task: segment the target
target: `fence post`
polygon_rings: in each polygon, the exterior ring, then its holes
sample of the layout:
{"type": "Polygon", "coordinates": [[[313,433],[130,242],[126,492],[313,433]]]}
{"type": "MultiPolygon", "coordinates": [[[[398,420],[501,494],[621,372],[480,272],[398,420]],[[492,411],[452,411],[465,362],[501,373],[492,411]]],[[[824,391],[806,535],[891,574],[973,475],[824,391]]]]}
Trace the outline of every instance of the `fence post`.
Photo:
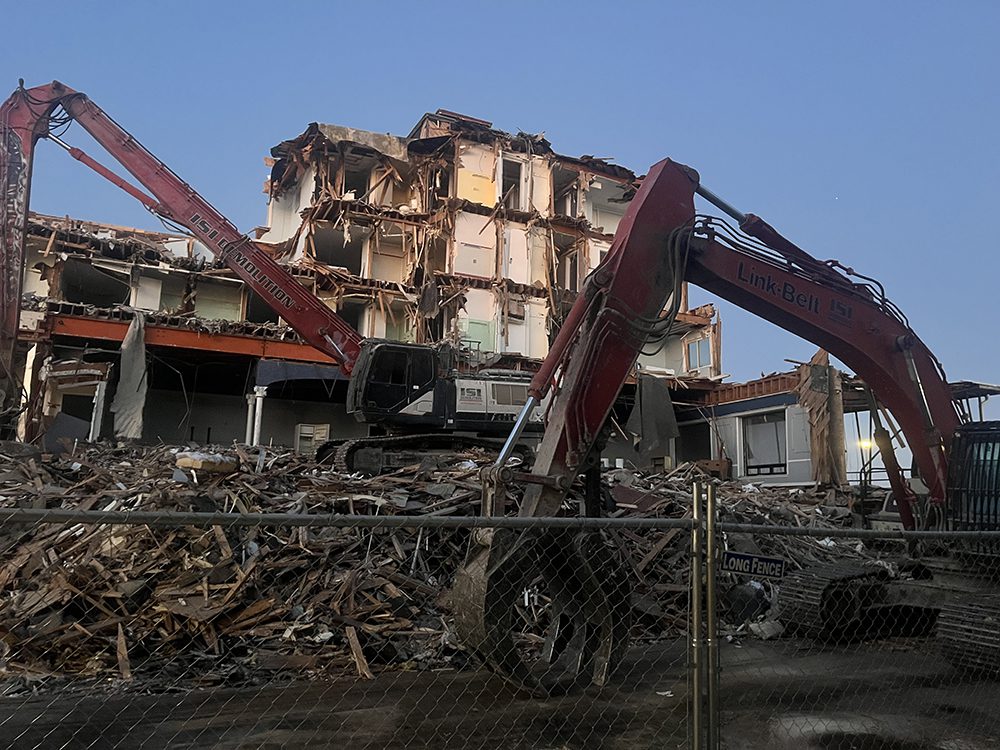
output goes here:
{"type": "Polygon", "coordinates": [[[697,482],[693,484],[691,543],[691,592],[689,640],[690,644],[690,676],[691,688],[689,700],[691,707],[691,747],[700,750],[703,746],[703,680],[704,670],[701,635],[703,598],[702,585],[703,566],[702,553],[702,486],[697,482]]]}
{"type": "Polygon", "coordinates": [[[720,723],[718,695],[719,679],[719,645],[717,625],[717,566],[716,523],[717,519],[716,488],[714,484],[709,484],[707,490],[705,558],[706,592],[706,647],[707,655],[705,688],[707,692],[707,740],[709,750],[717,750],[720,745],[720,723]]]}

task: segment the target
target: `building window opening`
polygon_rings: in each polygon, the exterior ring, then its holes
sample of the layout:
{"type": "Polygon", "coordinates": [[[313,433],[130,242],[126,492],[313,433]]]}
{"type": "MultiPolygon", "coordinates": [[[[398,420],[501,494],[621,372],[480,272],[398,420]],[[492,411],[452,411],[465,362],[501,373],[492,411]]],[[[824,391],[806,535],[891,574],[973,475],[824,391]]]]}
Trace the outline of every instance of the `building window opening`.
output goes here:
{"type": "Polygon", "coordinates": [[[370,170],[354,169],[346,169],[344,175],[344,196],[358,200],[366,199],[366,195],[369,189],[370,175],[370,170]]]}
{"type": "Polygon", "coordinates": [[[709,368],[712,364],[711,360],[710,339],[706,337],[687,342],[687,350],[688,370],[698,370],[702,368],[709,368]]]}
{"type": "Polygon", "coordinates": [[[567,253],[559,257],[557,268],[557,279],[558,285],[567,290],[575,293],[579,291],[579,252],[574,250],[567,253]]]}
{"type": "Polygon", "coordinates": [[[407,385],[407,377],[408,357],[405,351],[384,351],[378,361],[378,366],[372,374],[372,380],[381,383],[395,385],[407,385]]]}
{"type": "Polygon", "coordinates": [[[570,188],[556,199],[555,214],[576,218],[578,214],[578,189],[575,183],[570,188]]]}
{"type": "Polygon", "coordinates": [[[750,476],[761,476],[787,473],[786,432],[786,420],[784,411],[777,411],[742,418],[744,446],[745,475],[750,476]]]}
{"type": "Polygon", "coordinates": [[[428,205],[430,210],[435,210],[445,204],[450,195],[450,173],[445,169],[438,168],[432,171],[430,175],[429,186],[429,200],[428,205]]]}
{"type": "Polygon", "coordinates": [[[501,187],[503,204],[507,209],[517,210],[521,210],[521,200],[520,193],[521,183],[522,163],[518,161],[503,160],[502,165],[502,178],[501,187]]]}

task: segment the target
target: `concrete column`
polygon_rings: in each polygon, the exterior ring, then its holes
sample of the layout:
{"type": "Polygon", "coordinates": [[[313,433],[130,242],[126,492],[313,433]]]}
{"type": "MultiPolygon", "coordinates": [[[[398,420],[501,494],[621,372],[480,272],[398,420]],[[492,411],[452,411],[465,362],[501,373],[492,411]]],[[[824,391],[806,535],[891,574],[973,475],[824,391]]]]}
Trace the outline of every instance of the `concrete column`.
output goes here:
{"type": "Polygon", "coordinates": [[[254,398],[255,404],[252,443],[251,444],[255,446],[260,445],[262,420],[264,400],[267,392],[267,386],[254,386],[254,398]]]}
{"type": "Polygon", "coordinates": [[[244,444],[248,445],[252,445],[256,408],[256,397],[254,393],[247,393],[245,397],[247,402],[247,413],[244,444]]]}

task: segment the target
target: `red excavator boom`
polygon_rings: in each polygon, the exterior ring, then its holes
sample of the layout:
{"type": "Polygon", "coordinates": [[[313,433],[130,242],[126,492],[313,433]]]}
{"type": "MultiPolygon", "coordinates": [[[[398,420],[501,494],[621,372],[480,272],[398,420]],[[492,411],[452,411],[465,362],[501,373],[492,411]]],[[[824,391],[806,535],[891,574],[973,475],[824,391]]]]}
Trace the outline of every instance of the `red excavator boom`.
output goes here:
{"type": "MultiPolygon", "coordinates": [[[[861,376],[898,421],[930,491],[933,512],[926,523],[941,523],[948,471],[948,448],[960,421],[940,365],[877,284],[831,262],[819,262],[755,216],[741,214],[702,186],[694,170],[666,159],[652,167],[629,206],[606,260],[591,274],[532,383],[529,398],[496,465],[485,475],[484,512],[500,514],[505,458],[530,410],[553,390],[545,433],[519,509],[521,516],[556,516],[574,477],[593,466],[608,415],[631,367],[650,338],[667,334],[679,301],[681,281],[690,281],[826,349],[861,376]],[[695,214],[695,194],[700,194],[739,221],[741,232],[719,220],[695,214]]],[[[627,639],[629,608],[625,573],[598,536],[552,532],[516,537],[498,528],[475,544],[456,583],[457,619],[464,640],[510,682],[539,694],[552,694],[577,683],[605,683],[627,639]],[[523,663],[512,639],[514,600],[541,572],[552,598],[553,621],[544,650],[552,667],[540,676],[523,663]]],[[[877,437],[906,528],[916,527],[914,495],[896,462],[888,432],[880,430],[877,437]]]]}
{"type": "Polygon", "coordinates": [[[238,231],[226,218],[87,97],[57,82],[29,89],[21,87],[0,107],[0,184],[4,192],[0,215],[0,408],[7,416],[18,407],[20,388],[13,366],[19,321],[31,171],[35,145],[40,138],[48,138],[67,150],[71,155],[135,197],[155,214],[185,227],[314,347],[334,359],[345,374],[349,375],[359,354],[362,340],[358,333],[283,269],[265,249],[238,231]],[[66,123],[74,119],[131,174],[151,195],[132,185],[77,148],[66,145],[51,133],[52,126],[66,123]]]}

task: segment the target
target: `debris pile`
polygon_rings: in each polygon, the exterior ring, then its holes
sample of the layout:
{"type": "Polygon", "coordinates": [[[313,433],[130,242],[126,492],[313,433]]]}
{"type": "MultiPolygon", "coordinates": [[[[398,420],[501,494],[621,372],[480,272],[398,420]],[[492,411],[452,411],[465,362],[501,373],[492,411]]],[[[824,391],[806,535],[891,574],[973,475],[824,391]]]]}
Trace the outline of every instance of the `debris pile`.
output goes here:
{"type": "MultiPolygon", "coordinates": [[[[353,672],[367,677],[379,669],[461,667],[466,659],[456,640],[444,596],[466,551],[470,530],[306,527],[173,527],[8,523],[0,530],[0,690],[22,690],[27,683],[62,677],[113,678],[134,687],[162,690],[182,681],[201,685],[254,683],[289,675],[353,672]]],[[[89,510],[384,515],[471,515],[478,512],[480,489],[478,470],[490,457],[472,452],[453,466],[431,470],[424,466],[371,478],[340,475],[295,453],[233,447],[200,452],[168,447],[87,446],[56,457],[0,457],[0,506],[89,510]]],[[[617,529],[611,533],[626,552],[634,583],[635,635],[640,638],[678,637],[685,627],[688,574],[688,533],[682,530],[617,529]]],[[[801,525],[851,525],[853,518],[847,508],[831,506],[827,494],[720,484],[723,520],[801,525]]],[[[697,470],[687,464],[670,473],[648,476],[620,469],[605,472],[605,490],[616,503],[615,517],[690,517],[690,482],[697,470]]],[[[736,549],[783,555],[795,566],[836,557],[867,555],[856,541],[730,535],[729,544],[736,549]]],[[[539,593],[525,613],[526,631],[537,625],[539,593]]],[[[566,505],[573,512],[574,490],[566,505]]]]}

